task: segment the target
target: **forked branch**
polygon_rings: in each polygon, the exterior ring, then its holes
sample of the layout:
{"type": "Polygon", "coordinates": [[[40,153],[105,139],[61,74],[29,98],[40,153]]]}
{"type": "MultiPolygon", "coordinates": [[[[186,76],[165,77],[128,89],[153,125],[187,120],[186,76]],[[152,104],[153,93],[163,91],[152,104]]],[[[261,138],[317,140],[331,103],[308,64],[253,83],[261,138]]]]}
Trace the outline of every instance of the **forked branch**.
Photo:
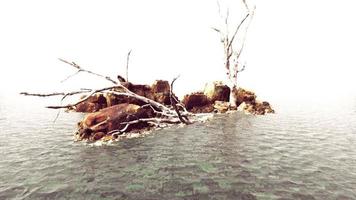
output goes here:
{"type": "Polygon", "coordinates": [[[70,62],[66,60],[59,58],[60,61],[70,65],[75,68],[79,70],[75,73],[69,76],[60,82],[63,82],[80,73],[81,72],[85,72],[99,77],[103,78],[108,81],[109,81],[114,84],[118,84],[117,82],[112,79],[108,76],[104,76],[100,74],[87,70],[83,68],[74,62],[70,62]]]}

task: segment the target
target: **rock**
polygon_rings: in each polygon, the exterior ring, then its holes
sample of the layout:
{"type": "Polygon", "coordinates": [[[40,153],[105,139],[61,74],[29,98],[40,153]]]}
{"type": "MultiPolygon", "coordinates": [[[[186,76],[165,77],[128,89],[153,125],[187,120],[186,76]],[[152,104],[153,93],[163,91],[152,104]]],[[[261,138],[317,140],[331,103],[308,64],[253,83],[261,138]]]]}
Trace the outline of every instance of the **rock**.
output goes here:
{"type": "Polygon", "coordinates": [[[214,105],[214,109],[215,109],[220,113],[224,113],[228,111],[229,109],[230,111],[230,107],[231,107],[229,102],[219,101],[215,101],[214,105]]]}
{"type": "Polygon", "coordinates": [[[200,92],[196,92],[198,93],[193,93],[189,95],[185,95],[182,102],[186,108],[187,109],[189,110],[195,107],[203,107],[207,105],[209,105],[209,101],[207,97],[207,96],[200,92]]]}
{"type": "Polygon", "coordinates": [[[233,94],[236,100],[236,104],[238,107],[241,103],[246,102],[248,104],[254,104],[256,100],[256,96],[255,93],[252,92],[241,88],[236,89],[235,87],[233,90],[233,94]]]}
{"type": "Polygon", "coordinates": [[[193,113],[210,113],[214,111],[214,107],[213,104],[208,104],[208,105],[200,107],[193,107],[192,109],[188,110],[193,113]]]}
{"type": "Polygon", "coordinates": [[[171,104],[170,99],[170,93],[154,93],[154,98],[153,100],[157,102],[165,105],[169,105],[171,104]]]}
{"type": "MultiPolygon", "coordinates": [[[[97,112],[91,113],[85,116],[82,121],[78,123],[78,128],[77,135],[78,139],[83,140],[81,139],[96,140],[105,137],[107,133],[114,130],[122,129],[126,126],[120,123],[130,121],[140,118],[145,118],[152,117],[153,113],[152,109],[148,108],[142,108],[138,105],[123,103],[125,104],[120,104],[103,109],[97,112]]],[[[134,129],[140,129],[148,126],[148,124],[143,122],[132,125],[130,125],[127,131],[134,129]]]]}
{"type": "MultiPolygon", "coordinates": [[[[141,96],[143,96],[152,100],[154,100],[154,96],[152,92],[151,87],[148,85],[133,84],[129,82],[122,82],[121,84],[132,92],[141,96]]],[[[120,96],[112,94],[110,94],[106,96],[108,104],[109,105],[115,105],[125,103],[140,105],[142,105],[147,104],[135,98],[124,96],[120,96]]],[[[114,90],[117,92],[125,92],[122,88],[118,88],[114,90]]]]}
{"type": "Polygon", "coordinates": [[[268,102],[264,101],[265,102],[260,103],[262,102],[256,102],[255,106],[256,114],[258,114],[262,115],[266,113],[275,113],[275,111],[273,110],[268,102]]]}
{"type": "Polygon", "coordinates": [[[204,93],[208,98],[211,103],[213,103],[216,101],[220,101],[229,102],[230,94],[230,88],[226,85],[221,82],[222,81],[217,81],[215,82],[209,83],[205,85],[204,93]]]}
{"type": "Polygon", "coordinates": [[[168,81],[162,80],[157,80],[152,84],[151,89],[152,87],[152,92],[155,93],[170,93],[170,85],[168,81]]]}
{"type": "Polygon", "coordinates": [[[92,137],[94,141],[97,140],[101,139],[102,138],[106,135],[104,132],[98,132],[96,133],[92,136],[92,137]]]}
{"type": "Polygon", "coordinates": [[[212,112],[213,110],[213,106],[208,99],[206,95],[205,95],[201,92],[196,92],[198,93],[193,93],[189,95],[185,95],[182,102],[183,104],[186,108],[189,111],[197,113],[204,112],[212,112]]]}
{"type": "Polygon", "coordinates": [[[171,104],[170,99],[170,85],[168,81],[160,80],[156,80],[151,86],[154,99],[152,99],[160,103],[165,105],[169,105],[171,104]]]}
{"type": "MultiPolygon", "coordinates": [[[[90,97],[85,101],[77,105],[74,110],[77,112],[95,112],[103,108],[107,107],[107,102],[105,97],[101,94],[97,94],[90,97]]],[[[82,96],[81,99],[85,98],[87,96],[82,96]]]]}
{"type": "Polygon", "coordinates": [[[244,112],[246,107],[247,107],[246,103],[244,102],[243,102],[237,107],[237,111],[244,112]]]}
{"type": "Polygon", "coordinates": [[[238,108],[238,111],[242,111],[246,113],[258,115],[263,115],[267,113],[274,113],[275,111],[273,110],[268,102],[256,102],[253,104],[251,104],[243,102],[243,103],[240,104],[238,108]]]}

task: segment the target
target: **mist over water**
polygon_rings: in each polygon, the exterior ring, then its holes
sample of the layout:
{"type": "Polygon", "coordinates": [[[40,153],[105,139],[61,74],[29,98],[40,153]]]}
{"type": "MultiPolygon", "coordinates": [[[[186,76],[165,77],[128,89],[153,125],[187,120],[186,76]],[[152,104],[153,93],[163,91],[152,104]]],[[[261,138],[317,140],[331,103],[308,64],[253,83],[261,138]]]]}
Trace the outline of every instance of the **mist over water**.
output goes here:
{"type": "Polygon", "coordinates": [[[278,114],[262,116],[249,116],[238,113],[218,115],[208,122],[156,131],[148,137],[125,140],[110,145],[98,146],[88,145],[81,142],[73,142],[73,134],[76,122],[82,118],[82,114],[74,113],[62,113],[57,121],[52,123],[58,111],[44,109],[43,106],[50,104],[47,100],[14,96],[2,96],[0,98],[0,199],[7,199],[100,199],[236,199],[240,198],[255,199],[281,198],[298,199],[356,199],[356,150],[354,146],[356,139],[356,96],[341,99],[337,101],[309,102],[297,101],[273,103],[278,114]]]}

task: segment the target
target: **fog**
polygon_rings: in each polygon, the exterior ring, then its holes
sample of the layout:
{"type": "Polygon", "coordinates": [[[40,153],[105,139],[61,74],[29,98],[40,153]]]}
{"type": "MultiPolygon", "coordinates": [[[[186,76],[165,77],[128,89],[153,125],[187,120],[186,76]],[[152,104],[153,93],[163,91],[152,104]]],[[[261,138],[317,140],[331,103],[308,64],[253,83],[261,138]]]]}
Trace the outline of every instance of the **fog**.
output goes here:
{"type": "MultiPolygon", "coordinates": [[[[176,83],[176,91],[179,95],[201,89],[207,81],[220,80],[226,78],[223,66],[223,52],[219,36],[211,28],[220,24],[216,0],[202,0],[190,1],[186,0],[172,1],[155,0],[147,1],[136,0],[126,1],[93,1],[83,0],[71,1],[67,0],[55,1],[36,0],[30,1],[0,1],[0,94],[14,93],[22,91],[47,92],[76,89],[83,87],[100,87],[110,83],[89,75],[81,74],[63,83],[60,81],[76,71],[68,65],[59,62],[57,58],[64,58],[96,72],[114,77],[125,74],[126,56],[127,52],[132,49],[129,68],[129,81],[151,84],[156,79],[164,79],[171,80],[179,74],[180,78],[176,83]]],[[[356,92],[354,51],[356,46],[355,11],[355,2],[345,0],[316,0],[310,1],[272,0],[268,1],[254,0],[257,7],[255,16],[249,30],[242,60],[246,65],[246,70],[239,75],[239,85],[255,91],[263,99],[303,99],[307,98],[320,99],[342,96],[346,97],[356,92]]],[[[230,7],[230,21],[233,28],[244,14],[240,1],[221,1],[230,7]]]]}

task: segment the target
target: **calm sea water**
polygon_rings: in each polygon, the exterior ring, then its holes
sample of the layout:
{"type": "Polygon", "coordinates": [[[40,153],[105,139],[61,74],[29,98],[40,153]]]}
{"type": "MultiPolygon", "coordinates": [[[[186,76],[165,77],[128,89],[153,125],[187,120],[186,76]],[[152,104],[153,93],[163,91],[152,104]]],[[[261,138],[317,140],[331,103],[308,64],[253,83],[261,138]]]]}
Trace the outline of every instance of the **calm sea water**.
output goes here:
{"type": "Polygon", "coordinates": [[[57,111],[42,108],[48,99],[42,100],[37,98],[0,96],[0,199],[280,199],[356,199],[356,97],[322,103],[316,102],[302,105],[297,102],[281,104],[274,103],[278,114],[263,116],[248,116],[237,113],[220,115],[205,123],[199,123],[184,127],[178,127],[156,131],[147,137],[131,139],[104,146],[95,146],[73,141],[72,135],[76,123],[83,116],[76,113],[62,113],[57,121],[53,124],[57,111]]]}

